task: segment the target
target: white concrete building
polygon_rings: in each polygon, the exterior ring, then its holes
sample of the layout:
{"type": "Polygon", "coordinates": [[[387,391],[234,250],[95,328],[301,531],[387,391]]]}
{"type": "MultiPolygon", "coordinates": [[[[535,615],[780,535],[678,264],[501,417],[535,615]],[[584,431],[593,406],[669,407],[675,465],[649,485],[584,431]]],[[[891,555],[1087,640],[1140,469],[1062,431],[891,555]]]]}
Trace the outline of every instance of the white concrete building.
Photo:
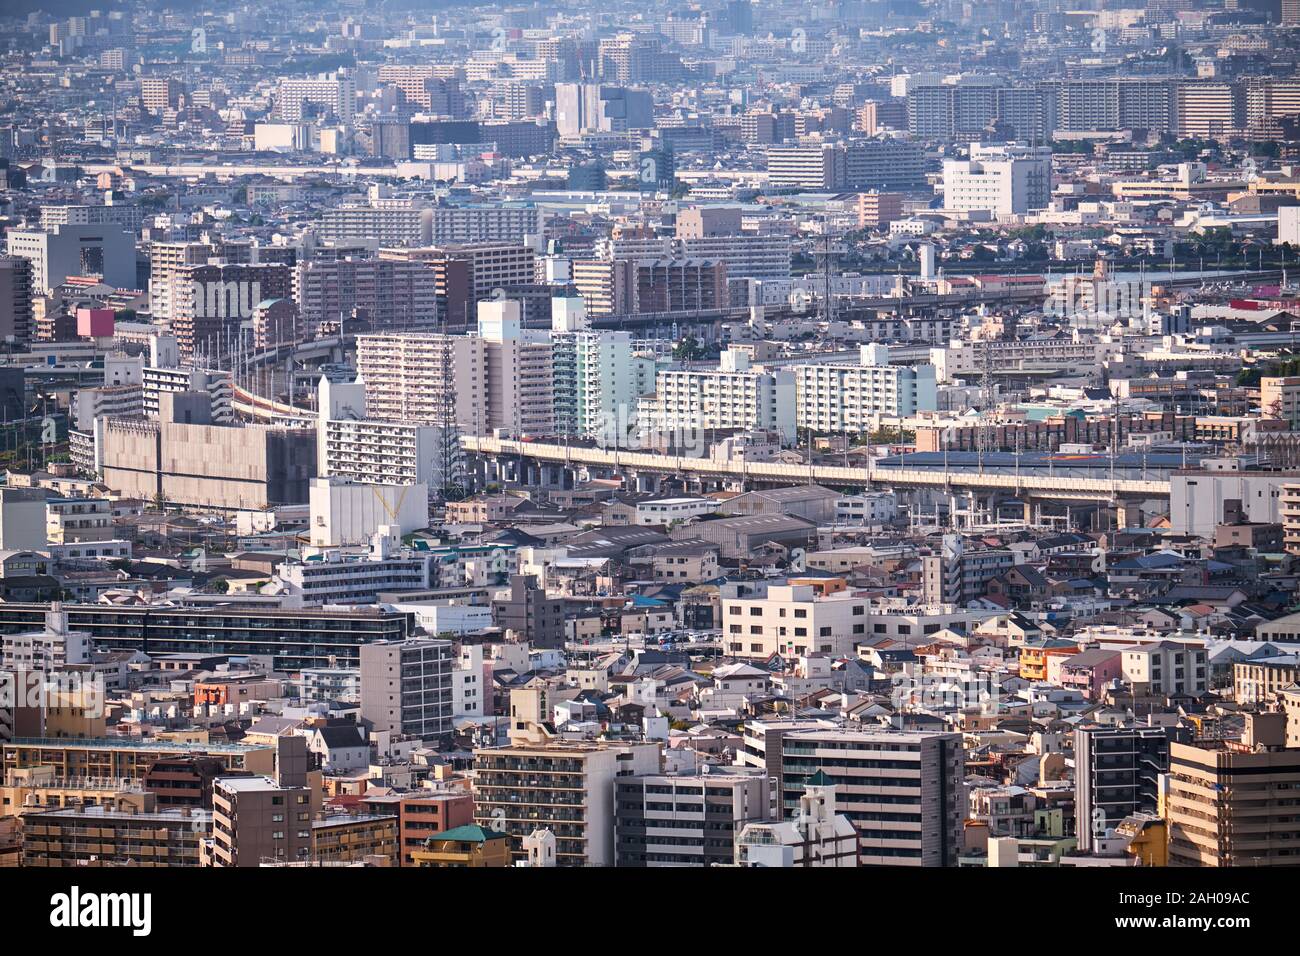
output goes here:
{"type": "Polygon", "coordinates": [[[722,637],[725,653],[729,656],[764,659],[774,654],[793,655],[824,653],[836,656],[853,656],[855,644],[868,639],[871,601],[851,591],[842,591],[820,596],[813,585],[775,585],[768,588],[766,598],[722,598],[722,637]]]}
{"type": "Polygon", "coordinates": [[[552,349],[549,332],[522,329],[521,303],[511,300],[490,300],[478,302],[478,333],[486,347],[487,424],[489,431],[503,431],[512,437],[551,435],[554,430],[554,393],[552,349]]]}
{"type": "Polygon", "coordinates": [[[46,625],[42,630],[2,635],[0,642],[0,669],[49,672],[59,671],[68,665],[82,664],[90,661],[92,643],[90,633],[70,630],[67,612],[58,604],[54,604],[46,614],[46,625]]]}
{"type": "Polygon", "coordinates": [[[312,480],[309,490],[310,523],[309,528],[310,541],[313,547],[349,546],[368,543],[381,525],[396,525],[400,534],[406,534],[429,526],[428,486],[420,483],[400,484],[373,482],[363,483],[340,477],[324,477],[312,480]]]}
{"type": "Polygon", "coordinates": [[[791,820],[776,822],[755,822],[747,824],[736,838],[735,860],[736,866],[774,868],[817,867],[858,867],[859,859],[856,830],[848,817],[837,812],[836,787],[824,775],[810,779],[791,820]]]}
{"type": "Polygon", "coordinates": [[[355,78],[343,70],[333,76],[323,75],[313,78],[284,78],[280,80],[275,100],[275,111],[279,119],[289,122],[300,122],[310,111],[309,103],[319,108],[321,112],[333,113],[338,120],[347,126],[354,125],[357,90],[355,78]]]}
{"type": "Polygon", "coordinates": [[[876,428],[881,417],[907,417],[922,411],[937,410],[936,370],[933,365],[895,366],[888,363],[888,350],[884,345],[862,345],[859,365],[799,365],[794,368],[795,382],[796,428],[836,434],[869,432],[876,428]]]}
{"type": "Polygon", "coordinates": [[[558,435],[592,438],[605,448],[626,445],[636,424],[639,389],[636,360],[631,332],[611,330],[590,330],[586,317],[584,301],[579,297],[552,299],[553,328],[551,332],[554,422],[553,430],[558,435]]]}
{"type": "Polygon", "coordinates": [[[1204,644],[1172,641],[1161,641],[1124,647],[1121,653],[1121,666],[1125,680],[1134,685],[1141,685],[1152,694],[1200,696],[1207,691],[1209,669],[1204,644]]]}
{"type": "Polygon", "coordinates": [[[99,275],[107,285],[132,290],[137,286],[135,236],[115,222],[93,225],[65,225],[42,229],[9,229],[6,234],[8,254],[32,261],[32,287],[44,294],[63,284],[69,276],[99,275]]]}
{"type": "Polygon", "coordinates": [[[1013,145],[987,146],[972,142],[968,160],[945,160],[943,169],[944,207],[947,211],[966,212],[988,211],[999,217],[1022,214],[1048,206],[1051,193],[1051,149],[1044,147],[1029,147],[1013,145]]]}
{"type": "Polygon", "coordinates": [[[637,502],[635,524],[646,526],[666,526],[695,517],[716,512],[719,507],[719,502],[711,498],[664,498],[637,502]]]}
{"type": "Polygon", "coordinates": [[[749,356],[743,351],[731,349],[723,353],[719,369],[713,370],[667,370],[658,372],[655,396],[641,405],[641,427],[643,431],[666,433],[722,429],[778,431],[783,442],[792,442],[795,436],[795,373],[789,369],[765,370],[750,367],[749,356]]]}

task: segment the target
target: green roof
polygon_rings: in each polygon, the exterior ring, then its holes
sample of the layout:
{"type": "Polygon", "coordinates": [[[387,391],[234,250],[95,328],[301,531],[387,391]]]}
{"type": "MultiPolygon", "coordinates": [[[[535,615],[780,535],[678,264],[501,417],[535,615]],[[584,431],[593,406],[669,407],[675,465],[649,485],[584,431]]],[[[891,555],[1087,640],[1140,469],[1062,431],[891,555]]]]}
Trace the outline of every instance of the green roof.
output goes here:
{"type": "Polygon", "coordinates": [[[460,826],[444,832],[432,835],[426,842],[441,841],[448,841],[482,843],[494,839],[509,839],[509,834],[504,832],[496,831],[471,824],[460,826]]]}
{"type": "Polygon", "coordinates": [[[834,786],[834,784],[820,768],[807,782],[807,785],[819,787],[834,786]]]}

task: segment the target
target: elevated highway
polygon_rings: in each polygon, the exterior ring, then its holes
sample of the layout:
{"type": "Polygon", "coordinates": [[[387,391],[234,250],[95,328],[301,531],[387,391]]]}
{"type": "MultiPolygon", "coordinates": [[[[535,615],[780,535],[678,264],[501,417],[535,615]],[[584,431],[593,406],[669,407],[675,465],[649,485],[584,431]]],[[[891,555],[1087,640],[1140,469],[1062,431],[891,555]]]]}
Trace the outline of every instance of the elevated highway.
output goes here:
{"type": "Polygon", "coordinates": [[[626,473],[649,473],[739,479],[749,483],[790,484],[813,482],[830,486],[949,489],[1008,494],[1029,499],[1085,502],[1135,501],[1169,499],[1170,482],[1159,480],[1082,478],[1056,475],[1030,475],[879,467],[874,463],[867,467],[773,462],[736,462],[650,452],[624,451],[462,435],[462,446],[467,453],[491,457],[514,458],[565,467],[591,467],[626,473]]]}

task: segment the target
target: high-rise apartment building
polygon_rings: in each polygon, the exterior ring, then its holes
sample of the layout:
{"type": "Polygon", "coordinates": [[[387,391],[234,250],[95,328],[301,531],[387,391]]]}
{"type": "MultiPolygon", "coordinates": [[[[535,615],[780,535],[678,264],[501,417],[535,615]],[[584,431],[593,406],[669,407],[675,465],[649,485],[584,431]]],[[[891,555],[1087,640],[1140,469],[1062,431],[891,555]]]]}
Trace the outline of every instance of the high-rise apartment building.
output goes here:
{"type": "Polygon", "coordinates": [[[1133,813],[1156,813],[1159,806],[1159,777],[1169,769],[1171,734],[1164,727],[1084,727],[1076,730],[1074,739],[1076,836],[1080,851],[1089,852],[1096,838],[1103,835],[1133,813]]]}
{"type": "Polygon", "coordinates": [[[615,849],[616,812],[615,793],[617,780],[658,773],[660,769],[660,744],[554,740],[516,743],[505,747],[488,747],[475,750],[475,814],[478,824],[510,833],[514,860],[527,859],[523,839],[537,830],[548,829],[555,835],[555,858],[558,866],[614,866],[617,860],[615,849]]]}
{"type": "Polygon", "coordinates": [[[667,434],[729,429],[741,431],[776,430],[785,442],[793,440],[795,433],[794,373],[788,369],[764,370],[750,367],[748,355],[738,350],[724,351],[719,369],[703,370],[664,370],[657,374],[654,397],[640,403],[639,418],[641,430],[667,434]]]}
{"type": "Polygon", "coordinates": [[[355,119],[357,90],[355,77],[341,71],[334,75],[323,75],[313,78],[284,78],[280,80],[275,100],[275,111],[279,119],[288,122],[299,122],[314,113],[325,117],[332,116],[347,127],[353,125],[355,119]]]}
{"type": "Polygon", "coordinates": [[[31,260],[23,257],[5,255],[0,257],[0,340],[17,348],[23,348],[29,343],[32,331],[33,319],[32,313],[33,273],[31,260]]]}
{"type": "Polygon", "coordinates": [[[360,647],[361,718],[375,730],[432,741],[448,742],[452,731],[452,688],[453,646],[450,641],[429,639],[411,639],[398,642],[373,642],[360,647]]]}
{"type": "Polygon", "coordinates": [[[922,411],[934,411],[937,407],[935,370],[933,365],[897,366],[888,364],[887,348],[879,345],[861,346],[861,360],[859,365],[799,365],[795,367],[796,428],[829,433],[858,433],[875,430],[881,417],[907,417],[922,411]]]}
{"type": "Polygon", "coordinates": [[[616,865],[622,867],[653,867],[730,865],[734,859],[736,839],[748,823],[767,820],[768,782],[765,774],[711,771],[690,775],[652,775],[617,779],[615,800],[616,865]]]}
{"type": "Polygon", "coordinates": [[[1246,729],[1240,740],[1221,740],[1171,744],[1165,814],[1169,836],[1168,861],[1170,866],[1294,866],[1300,856],[1300,818],[1296,814],[1295,794],[1300,787],[1300,749],[1286,749],[1286,714],[1280,713],[1246,714],[1246,729]]]}
{"type": "Polygon", "coordinates": [[[955,865],[962,842],[964,803],[962,782],[965,771],[965,753],[960,734],[839,727],[796,731],[782,736],[781,811],[786,820],[798,813],[801,797],[809,785],[834,785],[838,810],[851,821],[857,833],[861,865],[940,867],[955,865]]]}
{"type": "Polygon", "coordinates": [[[437,323],[436,286],[434,272],[420,262],[386,258],[362,259],[349,257],[337,260],[299,262],[293,273],[293,299],[298,306],[301,328],[314,329],[326,324],[346,323],[358,319],[374,331],[430,329],[437,323]]]}

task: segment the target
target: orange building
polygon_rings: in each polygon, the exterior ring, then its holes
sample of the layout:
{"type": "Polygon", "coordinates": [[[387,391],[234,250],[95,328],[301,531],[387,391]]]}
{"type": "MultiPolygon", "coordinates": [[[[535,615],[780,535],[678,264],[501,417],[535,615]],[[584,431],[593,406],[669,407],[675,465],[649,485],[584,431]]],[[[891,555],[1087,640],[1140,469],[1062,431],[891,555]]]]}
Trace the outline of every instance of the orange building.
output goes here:
{"type": "Polygon", "coordinates": [[[1048,659],[1053,656],[1062,657],[1074,656],[1079,653],[1080,647],[1071,641],[1046,639],[1022,646],[1019,658],[1019,676],[1025,680],[1042,681],[1048,680],[1048,659]]]}

